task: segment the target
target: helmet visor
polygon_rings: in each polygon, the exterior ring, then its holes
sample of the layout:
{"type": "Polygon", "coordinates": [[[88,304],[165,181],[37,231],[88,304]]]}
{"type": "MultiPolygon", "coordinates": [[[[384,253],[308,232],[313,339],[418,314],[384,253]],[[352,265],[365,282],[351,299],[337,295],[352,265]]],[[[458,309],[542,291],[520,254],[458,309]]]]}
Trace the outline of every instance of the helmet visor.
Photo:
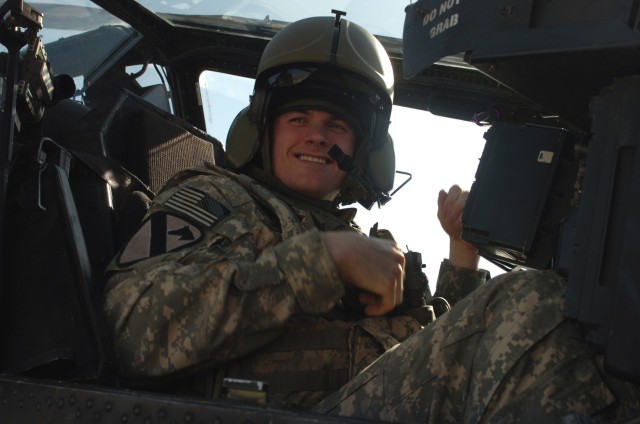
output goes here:
{"type": "Polygon", "coordinates": [[[299,66],[281,69],[276,69],[266,75],[264,80],[267,96],[263,112],[264,118],[270,119],[278,114],[293,110],[310,109],[317,109],[329,112],[347,121],[354,129],[359,137],[363,137],[374,145],[381,132],[386,138],[388,127],[391,105],[390,98],[357,75],[348,71],[330,66],[318,66],[299,66]]]}

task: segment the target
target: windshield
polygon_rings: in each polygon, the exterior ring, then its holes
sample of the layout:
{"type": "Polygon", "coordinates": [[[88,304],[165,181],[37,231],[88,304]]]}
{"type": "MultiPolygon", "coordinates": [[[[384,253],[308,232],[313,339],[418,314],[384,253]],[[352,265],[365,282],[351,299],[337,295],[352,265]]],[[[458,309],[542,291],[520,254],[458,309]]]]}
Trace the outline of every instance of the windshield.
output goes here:
{"type": "Polygon", "coordinates": [[[239,18],[255,20],[289,22],[312,16],[326,16],[331,14],[332,8],[346,13],[346,18],[365,27],[375,35],[401,39],[404,19],[404,8],[412,2],[408,0],[343,0],[321,1],[277,0],[140,0],[139,3],[149,10],[157,14],[175,14],[188,16],[199,17],[209,16],[222,17],[229,21],[239,18]]]}
{"type": "Polygon", "coordinates": [[[60,38],[79,34],[93,30],[106,25],[126,25],[123,21],[115,17],[88,0],[42,0],[35,2],[28,3],[43,14],[44,28],[42,33],[43,38],[48,37],[43,41],[54,41],[60,38]]]}

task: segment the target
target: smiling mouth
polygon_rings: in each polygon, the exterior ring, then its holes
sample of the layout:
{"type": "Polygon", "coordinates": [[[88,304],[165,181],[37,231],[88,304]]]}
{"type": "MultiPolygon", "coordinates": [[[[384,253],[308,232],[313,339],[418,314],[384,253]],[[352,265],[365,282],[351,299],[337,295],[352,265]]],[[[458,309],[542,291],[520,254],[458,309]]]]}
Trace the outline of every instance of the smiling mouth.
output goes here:
{"type": "Polygon", "coordinates": [[[321,157],[306,155],[298,155],[297,158],[298,159],[302,161],[313,162],[313,163],[324,164],[328,164],[330,160],[321,157]]]}

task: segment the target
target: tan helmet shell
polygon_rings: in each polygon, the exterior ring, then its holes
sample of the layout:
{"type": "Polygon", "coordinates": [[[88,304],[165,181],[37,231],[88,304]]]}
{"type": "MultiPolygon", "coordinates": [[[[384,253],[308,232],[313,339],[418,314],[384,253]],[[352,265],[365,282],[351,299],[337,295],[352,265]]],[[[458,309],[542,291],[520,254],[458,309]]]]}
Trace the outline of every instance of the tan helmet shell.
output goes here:
{"type": "Polygon", "coordinates": [[[375,84],[393,100],[394,86],[394,74],[390,59],[381,43],[371,34],[361,26],[345,19],[341,20],[341,28],[334,62],[331,56],[335,25],[335,17],[313,17],[300,20],[290,24],[277,33],[265,49],[258,67],[258,76],[271,69],[294,63],[305,63],[332,64],[340,68],[349,70],[367,79],[375,84]]]}

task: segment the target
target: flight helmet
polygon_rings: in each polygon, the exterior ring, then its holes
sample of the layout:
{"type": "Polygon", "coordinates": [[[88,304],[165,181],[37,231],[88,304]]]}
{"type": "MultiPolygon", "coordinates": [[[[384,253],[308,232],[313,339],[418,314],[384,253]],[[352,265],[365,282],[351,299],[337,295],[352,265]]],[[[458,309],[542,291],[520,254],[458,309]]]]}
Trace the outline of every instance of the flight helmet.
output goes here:
{"type": "Polygon", "coordinates": [[[275,117],[282,112],[312,108],[329,112],[345,120],[354,128],[357,142],[354,156],[350,157],[338,151],[331,153],[341,168],[348,173],[337,201],[343,205],[357,201],[369,209],[376,202],[382,204],[389,200],[388,193],[393,186],[395,171],[395,157],[392,140],[388,133],[394,88],[394,77],[390,59],[381,43],[364,28],[341,17],[341,12],[334,17],[312,17],[291,23],[276,34],[266,47],[259,64],[254,89],[249,106],[240,112],[232,124],[227,138],[226,149],[227,164],[233,169],[240,170],[249,166],[260,166],[266,175],[271,174],[269,133],[275,117]]]}

